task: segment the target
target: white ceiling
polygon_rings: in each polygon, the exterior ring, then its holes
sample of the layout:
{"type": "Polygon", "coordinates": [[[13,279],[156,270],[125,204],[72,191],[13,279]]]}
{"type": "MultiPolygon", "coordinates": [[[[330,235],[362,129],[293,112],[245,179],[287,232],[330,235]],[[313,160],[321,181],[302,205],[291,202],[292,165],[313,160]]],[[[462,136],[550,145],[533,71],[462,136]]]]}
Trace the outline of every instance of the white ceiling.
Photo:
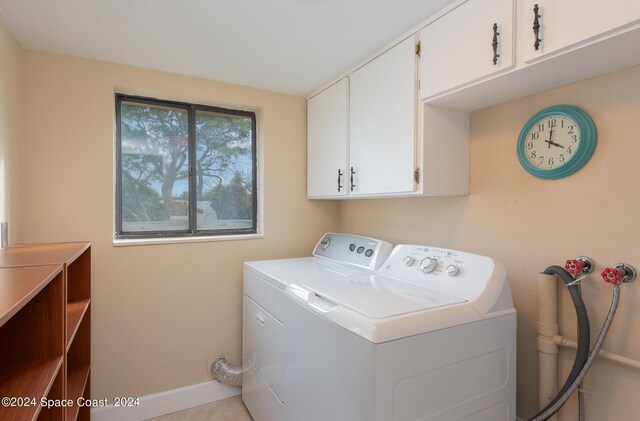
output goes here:
{"type": "Polygon", "coordinates": [[[0,0],[0,11],[13,35],[26,48],[103,60],[304,96],[369,56],[454,0],[0,0]]]}

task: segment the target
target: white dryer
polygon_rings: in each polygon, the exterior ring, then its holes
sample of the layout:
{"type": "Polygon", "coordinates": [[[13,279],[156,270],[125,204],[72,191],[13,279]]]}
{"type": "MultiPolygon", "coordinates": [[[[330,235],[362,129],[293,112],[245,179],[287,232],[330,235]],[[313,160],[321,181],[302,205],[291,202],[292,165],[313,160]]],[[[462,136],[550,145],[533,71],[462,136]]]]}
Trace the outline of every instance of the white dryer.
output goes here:
{"type": "Polygon", "coordinates": [[[452,250],[412,245],[397,245],[388,257],[390,245],[378,240],[345,234],[326,234],[317,245],[311,258],[277,260],[244,263],[244,362],[248,369],[243,378],[243,400],[256,421],[399,421],[418,420],[515,421],[515,359],[516,319],[504,268],[489,258],[452,250]]]}

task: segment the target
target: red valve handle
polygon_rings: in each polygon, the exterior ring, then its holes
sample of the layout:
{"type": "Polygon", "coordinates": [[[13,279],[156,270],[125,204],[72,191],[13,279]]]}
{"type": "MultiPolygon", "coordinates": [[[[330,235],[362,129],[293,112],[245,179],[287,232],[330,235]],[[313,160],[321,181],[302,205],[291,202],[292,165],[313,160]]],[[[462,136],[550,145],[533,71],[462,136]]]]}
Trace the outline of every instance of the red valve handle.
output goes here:
{"type": "Polygon", "coordinates": [[[601,275],[603,278],[605,282],[610,283],[615,285],[621,282],[622,277],[619,270],[612,268],[606,267],[608,268],[605,268],[601,275]]]}
{"type": "Polygon", "coordinates": [[[565,268],[569,273],[574,274],[582,273],[583,263],[575,259],[569,259],[571,260],[567,260],[565,264],[565,268]]]}

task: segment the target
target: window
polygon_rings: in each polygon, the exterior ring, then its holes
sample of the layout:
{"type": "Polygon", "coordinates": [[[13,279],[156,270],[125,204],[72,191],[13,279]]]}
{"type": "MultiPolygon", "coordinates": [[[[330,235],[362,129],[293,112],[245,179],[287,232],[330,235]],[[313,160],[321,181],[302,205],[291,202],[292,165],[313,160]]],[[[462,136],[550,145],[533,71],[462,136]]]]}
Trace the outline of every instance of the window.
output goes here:
{"type": "Polygon", "coordinates": [[[144,98],[117,94],[116,99],[116,238],[152,238],[201,236],[256,233],[257,196],[256,191],[256,116],[252,112],[144,98]]]}

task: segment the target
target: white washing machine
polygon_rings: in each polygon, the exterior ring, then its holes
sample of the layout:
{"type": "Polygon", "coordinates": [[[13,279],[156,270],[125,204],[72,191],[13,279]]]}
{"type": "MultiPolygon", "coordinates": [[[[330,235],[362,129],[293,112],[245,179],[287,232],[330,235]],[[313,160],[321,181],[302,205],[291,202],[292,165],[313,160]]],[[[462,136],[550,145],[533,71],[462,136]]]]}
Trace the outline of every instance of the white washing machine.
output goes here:
{"type": "Polygon", "coordinates": [[[397,245],[389,255],[390,245],[382,241],[353,235],[329,233],[321,239],[310,258],[247,262],[244,267],[244,288],[243,357],[247,370],[243,378],[242,398],[255,421],[412,421],[417,420],[515,421],[516,318],[504,268],[490,258],[452,250],[414,245],[397,245]]]}

